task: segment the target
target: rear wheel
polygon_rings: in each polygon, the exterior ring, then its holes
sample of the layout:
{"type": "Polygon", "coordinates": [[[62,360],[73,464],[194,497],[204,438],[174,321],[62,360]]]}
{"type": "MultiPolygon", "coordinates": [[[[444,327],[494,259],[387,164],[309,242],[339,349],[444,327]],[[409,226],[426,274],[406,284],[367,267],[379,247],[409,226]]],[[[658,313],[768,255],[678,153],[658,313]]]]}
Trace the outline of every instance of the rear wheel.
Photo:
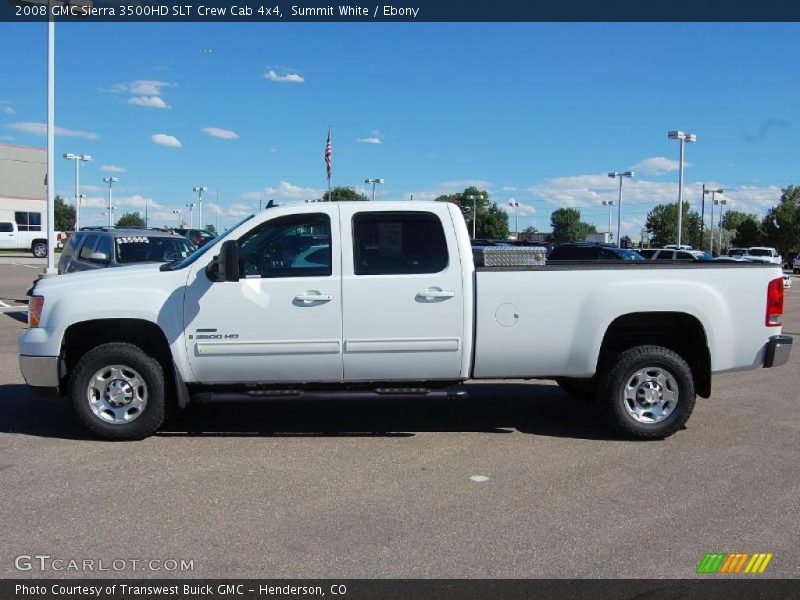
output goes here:
{"type": "Polygon", "coordinates": [[[48,250],[47,243],[43,241],[37,241],[32,244],[31,250],[34,257],[43,258],[47,256],[48,250]]]}
{"type": "Polygon", "coordinates": [[[604,404],[607,418],[616,429],[628,437],[636,439],[661,439],[672,435],[684,425],[692,413],[695,403],[695,392],[692,374],[689,366],[681,356],[671,350],[658,346],[646,345],[632,348],[620,354],[600,379],[598,397],[604,404]]]}
{"type": "Polygon", "coordinates": [[[90,350],[77,363],[70,381],[70,397],[76,414],[83,425],[100,438],[108,440],[130,440],[141,439],[155,432],[163,424],[165,413],[164,374],[159,362],[146,354],[139,347],[126,343],[107,343],[90,350]]]}

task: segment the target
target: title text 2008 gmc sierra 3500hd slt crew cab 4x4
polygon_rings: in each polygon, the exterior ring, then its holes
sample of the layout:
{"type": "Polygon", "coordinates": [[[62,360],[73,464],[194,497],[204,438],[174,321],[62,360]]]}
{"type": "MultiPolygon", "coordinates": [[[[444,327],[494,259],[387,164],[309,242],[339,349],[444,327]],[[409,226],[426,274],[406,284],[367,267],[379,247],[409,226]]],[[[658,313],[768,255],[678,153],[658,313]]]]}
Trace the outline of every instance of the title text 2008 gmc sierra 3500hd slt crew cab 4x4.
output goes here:
{"type": "Polygon", "coordinates": [[[619,262],[496,267],[476,266],[465,221],[454,204],[429,202],[344,202],[275,207],[250,217],[182,261],[159,266],[148,264],[40,279],[30,291],[29,325],[19,342],[21,368],[28,385],[67,394],[80,421],[97,436],[108,439],[139,439],[160,428],[168,405],[186,406],[193,398],[251,399],[337,392],[380,396],[393,393],[440,394],[471,378],[489,379],[528,378],[554,379],[573,394],[594,396],[604,414],[622,433],[635,438],[661,438],[677,431],[691,415],[696,395],[709,397],[712,373],[777,366],[787,361],[793,339],[782,334],[783,283],[779,266],[747,264],[619,262]]]}

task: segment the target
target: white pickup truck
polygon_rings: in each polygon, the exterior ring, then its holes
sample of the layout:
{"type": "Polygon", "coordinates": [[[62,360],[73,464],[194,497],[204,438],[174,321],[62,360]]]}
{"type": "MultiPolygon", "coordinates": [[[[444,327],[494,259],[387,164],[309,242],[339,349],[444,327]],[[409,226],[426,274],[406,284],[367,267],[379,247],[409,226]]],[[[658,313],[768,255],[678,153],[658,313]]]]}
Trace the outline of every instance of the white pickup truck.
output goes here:
{"type": "Polygon", "coordinates": [[[159,266],[150,264],[64,275],[37,281],[30,291],[29,326],[19,340],[21,372],[30,387],[67,394],[81,423],[104,439],[140,439],[159,429],[169,407],[185,407],[192,399],[258,399],[323,395],[459,394],[457,385],[469,379],[554,379],[575,396],[591,396],[604,407],[599,411],[625,435],[642,439],[661,438],[676,432],[692,414],[696,395],[710,396],[712,373],[781,365],[787,361],[793,338],[782,335],[783,283],[779,266],[744,264],[616,261],[536,266],[476,267],[466,224],[454,204],[431,202],[341,202],[275,207],[250,217],[182,261],[159,266]]]}
{"type": "MultiPolygon", "coordinates": [[[[30,251],[36,258],[43,258],[47,256],[48,248],[46,230],[42,230],[41,224],[33,225],[23,225],[24,230],[13,220],[0,218],[0,250],[21,250],[30,251]]],[[[64,232],[55,232],[55,250],[61,250],[65,236],[64,232]]],[[[39,213],[20,213],[26,215],[39,213]]]]}

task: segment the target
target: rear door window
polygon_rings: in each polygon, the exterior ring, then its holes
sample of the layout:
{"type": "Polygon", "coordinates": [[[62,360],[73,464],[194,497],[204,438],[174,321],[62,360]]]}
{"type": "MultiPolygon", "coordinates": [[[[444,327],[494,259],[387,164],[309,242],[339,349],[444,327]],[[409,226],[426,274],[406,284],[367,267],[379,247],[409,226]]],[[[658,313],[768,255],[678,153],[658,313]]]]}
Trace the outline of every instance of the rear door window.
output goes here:
{"type": "Polygon", "coordinates": [[[353,224],[354,271],[356,275],[385,275],[437,273],[446,269],[449,261],[446,239],[440,219],[434,213],[414,212],[388,212],[364,212],[354,215],[353,224]]]}
{"type": "Polygon", "coordinates": [[[672,260],[674,255],[674,252],[670,250],[662,250],[664,251],[659,251],[656,257],[656,260],[672,260]]]}

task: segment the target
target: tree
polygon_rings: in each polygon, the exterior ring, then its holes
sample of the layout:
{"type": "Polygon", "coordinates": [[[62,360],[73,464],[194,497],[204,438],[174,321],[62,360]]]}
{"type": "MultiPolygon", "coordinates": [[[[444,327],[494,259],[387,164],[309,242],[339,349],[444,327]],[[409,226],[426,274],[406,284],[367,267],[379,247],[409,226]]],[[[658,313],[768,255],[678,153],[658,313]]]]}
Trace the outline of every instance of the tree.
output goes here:
{"type": "Polygon", "coordinates": [[[134,212],[132,213],[126,213],[121,216],[117,222],[116,227],[144,227],[145,225],[144,219],[142,217],[139,212],[134,212]]]}
{"type": "Polygon", "coordinates": [[[216,235],[216,230],[213,224],[208,224],[205,226],[205,230],[208,231],[213,234],[216,235]]]}
{"type": "Polygon", "coordinates": [[[475,186],[470,186],[463,191],[450,194],[441,195],[434,200],[453,203],[458,206],[464,217],[469,231],[473,232],[473,211],[476,211],[478,217],[476,231],[476,237],[480,238],[485,237],[479,230],[483,215],[488,211],[489,205],[489,193],[484,190],[478,190],[475,186]]]}
{"type": "Polygon", "coordinates": [[[490,195],[487,191],[471,186],[460,192],[438,196],[435,200],[454,203],[459,207],[467,223],[468,230],[472,233],[473,225],[473,212],[477,212],[476,237],[484,239],[507,239],[510,232],[508,224],[508,214],[495,203],[489,202],[490,195]]]}
{"type": "MultiPolygon", "coordinates": [[[[367,201],[370,199],[364,194],[357,191],[352,187],[340,186],[333,187],[331,191],[332,201],[367,201]]],[[[321,201],[329,201],[329,195],[326,190],[321,199],[321,201]]]]}
{"type": "MultiPolygon", "coordinates": [[[[677,223],[678,211],[675,203],[657,205],[648,214],[646,220],[646,229],[651,235],[651,247],[662,247],[668,244],[677,244],[677,223]]],[[[688,244],[699,249],[700,237],[700,217],[698,213],[690,209],[688,202],[684,202],[684,213],[682,221],[682,229],[681,244],[688,244]]]]}
{"type": "Polygon", "coordinates": [[[620,247],[625,248],[632,248],[633,246],[632,240],[631,240],[630,236],[626,235],[620,239],[620,247]]]}
{"type": "Polygon", "coordinates": [[[76,216],[74,206],[67,205],[59,195],[56,194],[54,206],[54,227],[56,231],[70,231],[74,229],[76,216]]]}
{"type": "Polygon", "coordinates": [[[581,214],[579,210],[574,208],[559,208],[552,212],[551,216],[552,236],[552,243],[556,245],[567,242],[583,242],[589,234],[596,233],[596,229],[594,225],[581,221],[581,214]]]}
{"type": "MultiPolygon", "coordinates": [[[[733,228],[735,232],[732,240],[732,244],[737,247],[746,247],[757,246],[762,243],[762,238],[759,223],[755,215],[746,215],[747,218],[741,220],[735,228],[733,228]]],[[[725,227],[724,229],[730,230],[730,228],[725,227]]]]}
{"type": "Polygon", "coordinates": [[[528,226],[520,233],[529,234],[537,233],[537,229],[533,226],[528,226]]]}
{"type": "Polygon", "coordinates": [[[761,224],[761,229],[765,244],[776,248],[783,255],[800,250],[800,187],[791,185],[782,190],[782,194],[778,205],[769,209],[761,224]]]}

